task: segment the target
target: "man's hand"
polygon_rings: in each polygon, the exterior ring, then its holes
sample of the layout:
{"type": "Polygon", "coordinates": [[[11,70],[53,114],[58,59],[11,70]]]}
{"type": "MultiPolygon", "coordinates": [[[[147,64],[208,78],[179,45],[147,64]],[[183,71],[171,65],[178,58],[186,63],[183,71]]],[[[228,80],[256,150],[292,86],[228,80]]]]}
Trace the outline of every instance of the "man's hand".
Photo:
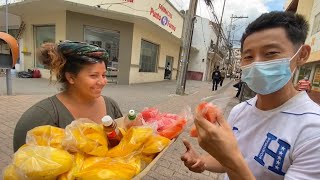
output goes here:
{"type": "Polygon", "coordinates": [[[220,163],[225,169],[230,179],[255,179],[251,172],[240,151],[237,144],[237,141],[230,127],[224,118],[222,113],[219,109],[217,112],[217,120],[215,124],[211,123],[202,116],[196,113],[195,124],[197,129],[198,135],[198,140],[200,147],[206,151],[220,163]]]}
{"type": "Polygon", "coordinates": [[[181,156],[181,160],[184,161],[185,166],[188,167],[189,170],[198,173],[202,173],[206,168],[205,164],[200,155],[194,150],[192,146],[188,141],[184,139],[183,142],[186,147],[187,151],[181,156]]]}

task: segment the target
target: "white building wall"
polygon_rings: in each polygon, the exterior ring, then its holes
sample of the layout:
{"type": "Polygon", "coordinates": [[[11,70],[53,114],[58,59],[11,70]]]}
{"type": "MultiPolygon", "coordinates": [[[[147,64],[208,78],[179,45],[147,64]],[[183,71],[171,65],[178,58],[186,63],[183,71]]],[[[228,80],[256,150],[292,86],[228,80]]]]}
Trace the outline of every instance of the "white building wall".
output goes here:
{"type": "Polygon", "coordinates": [[[198,50],[192,50],[190,54],[189,64],[188,67],[188,71],[200,72],[203,73],[203,80],[205,79],[205,75],[207,70],[208,58],[207,53],[210,46],[211,40],[212,40],[214,44],[216,41],[216,35],[214,29],[210,23],[208,19],[197,16],[196,19],[194,26],[193,36],[192,43],[192,47],[196,48],[198,50]]]}

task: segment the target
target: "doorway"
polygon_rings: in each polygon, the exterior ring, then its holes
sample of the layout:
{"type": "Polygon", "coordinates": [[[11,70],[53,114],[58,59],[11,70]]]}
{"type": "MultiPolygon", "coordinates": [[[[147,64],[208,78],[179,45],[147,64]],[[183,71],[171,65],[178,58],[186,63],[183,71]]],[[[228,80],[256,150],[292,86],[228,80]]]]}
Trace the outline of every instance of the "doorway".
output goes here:
{"type": "Polygon", "coordinates": [[[164,79],[166,79],[171,80],[172,78],[173,61],[173,57],[169,56],[166,56],[165,68],[164,79]]]}

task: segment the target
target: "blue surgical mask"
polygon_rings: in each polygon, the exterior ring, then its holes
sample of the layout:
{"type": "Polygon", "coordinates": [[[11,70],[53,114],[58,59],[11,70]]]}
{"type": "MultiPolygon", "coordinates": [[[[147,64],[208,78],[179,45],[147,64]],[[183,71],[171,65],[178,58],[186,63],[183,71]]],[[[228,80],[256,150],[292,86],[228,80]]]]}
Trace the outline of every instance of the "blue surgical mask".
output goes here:
{"type": "Polygon", "coordinates": [[[296,54],[291,58],[285,58],[272,60],[268,61],[258,62],[254,62],[248,65],[241,67],[242,71],[242,75],[241,80],[245,82],[249,87],[250,89],[259,94],[264,95],[273,93],[279,90],[285,86],[290,80],[294,71],[292,73],[290,67],[290,63],[298,53],[300,51],[301,47],[300,47],[296,54]]]}

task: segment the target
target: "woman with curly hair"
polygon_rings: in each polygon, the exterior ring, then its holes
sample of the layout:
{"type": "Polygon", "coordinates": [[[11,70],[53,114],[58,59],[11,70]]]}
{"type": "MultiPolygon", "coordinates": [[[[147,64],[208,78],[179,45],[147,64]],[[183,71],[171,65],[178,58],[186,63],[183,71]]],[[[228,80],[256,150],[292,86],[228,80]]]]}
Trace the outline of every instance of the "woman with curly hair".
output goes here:
{"type": "Polygon", "coordinates": [[[38,52],[38,58],[43,64],[49,67],[51,74],[56,76],[57,82],[62,83],[63,89],[60,93],[45,99],[37,103],[27,110],[22,116],[15,127],[13,141],[14,151],[17,151],[25,142],[27,132],[37,126],[48,125],[64,128],[74,120],[80,118],[88,118],[100,124],[103,116],[108,115],[115,119],[123,116],[116,102],[110,98],[101,95],[102,90],[107,83],[106,74],[106,65],[108,58],[107,52],[103,49],[86,43],[66,41],[58,44],[50,43],[46,43],[42,45],[38,52]]]}

